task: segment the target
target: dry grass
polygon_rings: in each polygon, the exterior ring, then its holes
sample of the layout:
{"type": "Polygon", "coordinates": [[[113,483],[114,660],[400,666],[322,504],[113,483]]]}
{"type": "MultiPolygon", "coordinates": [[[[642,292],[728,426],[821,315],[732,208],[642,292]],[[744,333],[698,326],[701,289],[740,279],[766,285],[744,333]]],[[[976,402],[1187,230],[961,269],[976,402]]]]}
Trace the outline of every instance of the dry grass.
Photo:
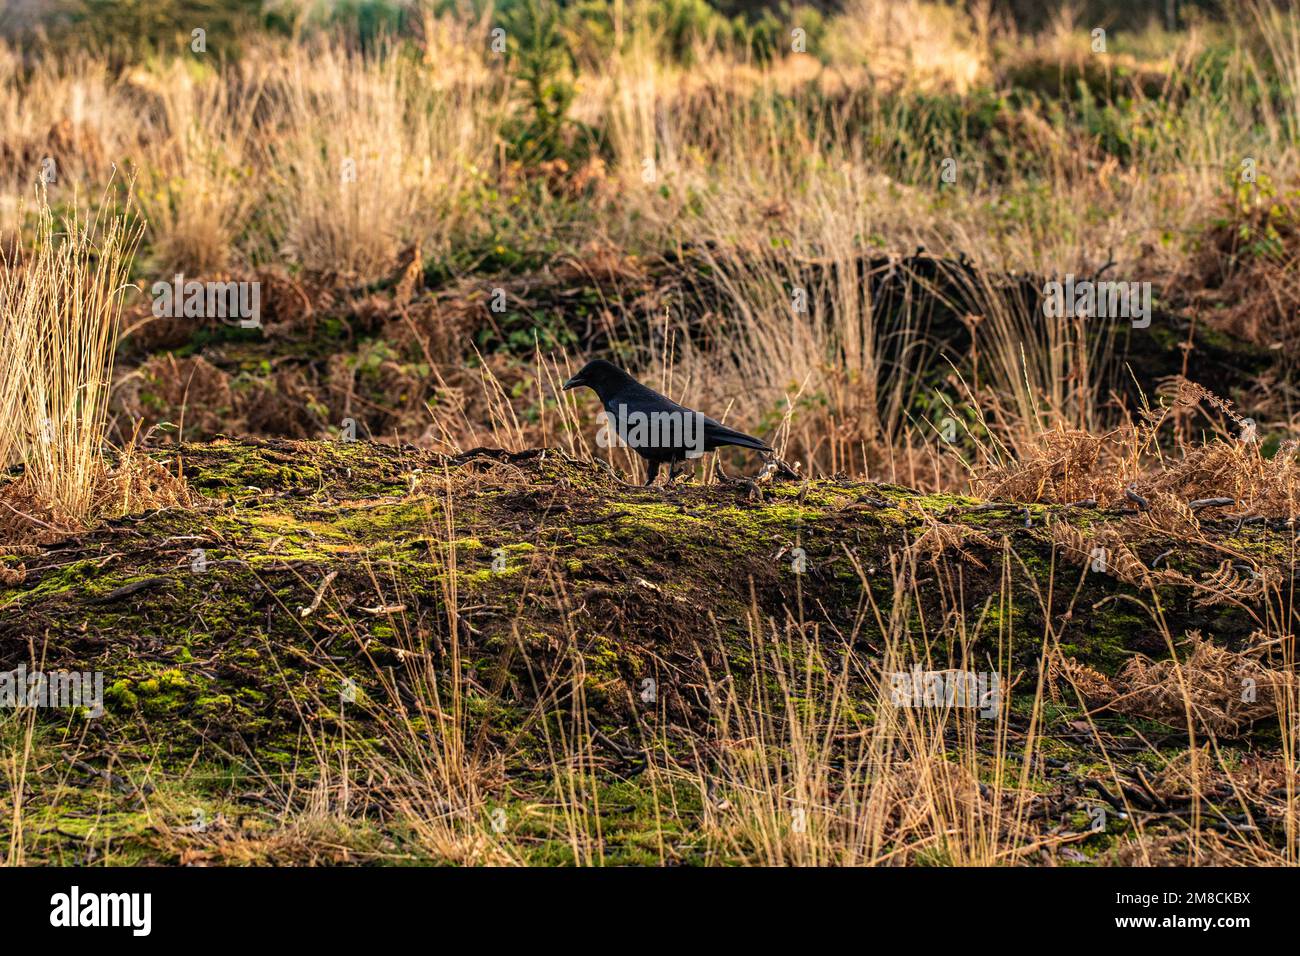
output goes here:
{"type": "Polygon", "coordinates": [[[1059,428],[1039,434],[1034,447],[1018,458],[984,447],[984,461],[971,475],[976,492],[994,499],[1064,504],[1090,500],[1104,507],[1119,505],[1159,513],[1162,501],[1177,509],[1222,498],[1214,507],[1227,507],[1239,518],[1293,518],[1300,500],[1300,469],[1295,442],[1287,441],[1266,455],[1254,422],[1239,415],[1232,404],[1183,379],[1176,383],[1172,400],[1156,409],[1147,409],[1140,424],[1123,426],[1101,434],[1059,428]],[[1218,434],[1194,443],[1184,439],[1187,419],[1200,411],[1218,434]],[[1173,433],[1172,448],[1161,442],[1162,430],[1173,433]]]}
{"type": "Polygon", "coordinates": [[[892,706],[886,674],[918,666],[911,643],[895,645],[876,675],[849,654],[838,667],[825,658],[812,628],[804,638],[792,627],[785,634],[771,633],[753,650],[775,680],[775,692],[757,681],[750,697],[737,695],[733,678],[723,679],[710,688],[719,732],[712,773],[698,778],[712,850],[718,862],[740,860],[767,866],[905,865],[928,862],[956,865],[991,865],[1013,862],[1045,846],[1035,837],[1024,819],[1035,798],[1006,760],[1009,746],[1032,752],[1035,738],[1012,744],[989,720],[983,728],[993,733],[993,757],[980,752],[975,712],[958,708],[916,709],[892,706]],[[865,679],[877,688],[877,701],[867,714],[857,713],[849,695],[850,684],[865,679]],[[992,774],[992,787],[979,782],[992,774]]]}
{"type": "Polygon", "coordinates": [[[262,135],[256,124],[264,109],[259,77],[250,70],[243,75],[220,81],[204,71],[178,61],[153,71],[137,70],[129,81],[157,104],[159,131],[147,141],[156,158],[143,167],[147,178],[138,184],[141,208],[148,225],[152,266],[161,277],[179,272],[189,276],[218,276],[231,266],[240,226],[266,198],[250,163],[262,135]]]}
{"type": "Polygon", "coordinates": [[[24,842],[25,838],[24,805],[32,769],[33,744],[36,728],[36,711],[32,709],[24,711],[6,709],[0,716],[0,734],[7,743],[0,750],[0,767],[5,785],[4,794],[0,798],[0,805],[5,811],[4,815],[9,821],[8,833],[1,844],[5,851],[0,858],[0,866],[20,866],[24,864],[24,842]]]}
{"type": "Polygon", "coordinates": [[[8,494],[37,500],[53,525],[80,524],[91,515],[97,491],[107,471],[103,452],[114,357],[118,340],[123,299],[138,231],[119,216],[85,223],[74,217],[59,228],[47,207],[41,213],[37,247],[19,261],[6,262],[2,286],[4,332],[0,346],[0,361],[4,362],[7,437],[0,442],[7,463],[14,456],[23,464],[22,481],[5,489],[8,494]]]}
{"type": "Polygon", "coordinates": [[[371,278],[389,269],[399,250],[414,239],[428,255],[446,249],[462,209],[461,199],[491,160],[493,119],[503,111],[499,93],[488,76],[478,83],[452,80],[451,74],[432,76],[393,57],[372,61],[331,48],[300,52],[286,61],[276,61],[269,124],[284,133],[262,138],[266,150],[265,167],[273,178],[270,204],[275,233],[281,237],[275,253],[316,273],[371,278]]]}

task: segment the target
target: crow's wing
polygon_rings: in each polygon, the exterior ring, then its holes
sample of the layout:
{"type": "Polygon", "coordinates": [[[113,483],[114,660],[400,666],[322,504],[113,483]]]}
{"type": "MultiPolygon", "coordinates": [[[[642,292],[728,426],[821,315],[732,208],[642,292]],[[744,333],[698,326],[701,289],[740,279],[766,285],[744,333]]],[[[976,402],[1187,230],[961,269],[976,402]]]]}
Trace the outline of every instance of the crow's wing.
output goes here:
{"type": "Polygon", "coordinates": [[[669,413],[682,416],[693,415],[697,413],[638,383],[633,383],[612,396],[605,404],[607,411],[617,415],[620,406],[624,406],[627,414],[635,412],[648,415],[669,413]]]}
{"type": "Polygon", "coordinates": [[[671,457],[673,453],[685,448],[675,448],[674,437],[680,438],[699,432],[686,432],[688,418],[696,413],[637,383],[633,383],[619,390],[604,403],[611,427],[625,444],[647,457],[671,457]],[[643,415],[645,423],[638,428],[635,419],[643,415]],[[663,450],[667,455],[657,456],[656,450],[663,450]],[[672,416],[658,421],[653,416],[672,416]],[[674,416],[677,420],[675,433],[672,427],[674,416]],[[641,437],[634,437],[633,428],[641,437]],[[663,434],[659,428],[669,429],[663,434]]]}
{"type": "Polygon", "coordinates": [[[606,403],[606,410],[617,416],[620,406],[625,406],[625,413],[639,412],[648,415],[667,413],[683,416],[698,416],[698,420],[703,426],[704,452],[722,445],[736,445],[763,451],[772,451],[770,447],[757,438],[727,427],[704,415],[681,405],[639,383],[623,388],[606,403]]]}

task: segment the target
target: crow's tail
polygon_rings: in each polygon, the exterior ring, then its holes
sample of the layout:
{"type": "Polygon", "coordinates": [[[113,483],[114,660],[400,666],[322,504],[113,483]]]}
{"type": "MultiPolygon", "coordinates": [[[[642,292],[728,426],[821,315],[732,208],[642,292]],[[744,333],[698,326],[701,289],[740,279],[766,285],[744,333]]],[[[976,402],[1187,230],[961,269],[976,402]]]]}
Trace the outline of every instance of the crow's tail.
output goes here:
{"type": "Polygon", "coordinates": [[[721,425],[715,425],[708,429],[707,437],[716,445],[734,445],[769,452],[774,449],[759,439],[721,425]]]}

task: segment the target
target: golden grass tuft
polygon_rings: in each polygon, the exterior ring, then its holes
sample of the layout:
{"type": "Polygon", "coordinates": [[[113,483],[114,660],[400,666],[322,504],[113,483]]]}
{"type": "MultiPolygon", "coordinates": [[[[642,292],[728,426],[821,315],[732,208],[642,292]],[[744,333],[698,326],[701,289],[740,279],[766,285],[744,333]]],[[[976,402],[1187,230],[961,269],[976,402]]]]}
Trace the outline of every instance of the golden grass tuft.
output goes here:
{"type": "Polygon", "coordinates": [[[116,517],[141,507],[189,501],[182,481],[142,455],[134,439],[112,465],[106,454],[106,433],[114,358],[119,338],[124,294],[140,229],[125,216],[100,214],[88,223],[74,215],[59,225],[48,205],[39,210],[36,244],[30,251],[8,253],[0,275],[0,464],[20,464],[20,476],[0,487],[0,527],[21,536],[24,531],[40,535],[83,526],[95,516],[116,517]]]}

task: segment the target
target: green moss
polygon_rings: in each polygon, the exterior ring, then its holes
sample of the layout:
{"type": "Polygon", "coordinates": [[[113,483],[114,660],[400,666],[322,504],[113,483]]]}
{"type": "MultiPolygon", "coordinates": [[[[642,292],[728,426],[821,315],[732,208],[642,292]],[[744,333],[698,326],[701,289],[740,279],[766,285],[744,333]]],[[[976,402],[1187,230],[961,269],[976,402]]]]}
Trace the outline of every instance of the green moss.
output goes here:
{"type": "MultiPolygon", "coordinates": [[[[937,661],[968,659],[1035,673],[1048,613],[1067,654],[1111,673],[1152,633],[1140,607],[1113,598],[1118,582],[1090,573],[1074,598],[1079,568],[1063,558],[1044,528],[1049,511],[1060,520],[1110,522],[1115,516],[1032,506],[1029,529],[1020,510],[964,511],[972,500],[865,483],[831,481],[764,485],[762,501],[731,485],[644,490],[617,485],[600,472],[553,455],[453,482],[449,513],[460,587],[455,642],[465,719],[478,751],[501,762],[509,779],[511,827],[537,827],[536,860],[559,860],[572,853],[553,815],[556,795],[544,770],[554,741],[575,728],[569,675],[580,675],[585,717],[609,738],[632,742],[630,728],[650,726],[635,697],[643,676],[668,680],[653,744],[665,754],[695,755],[702,735],[714,734],[699,695],[725,669],[744,698],[761,692],[809,717],[826,705],[816,688],[777,680],[772,661],[818,686],[832,678],[850,641],[868,669],[887,642],[881,628],[904,628],[937,661]],[[976,526],[993,541],[920,558],[919,583],[897,608],[890,567],[930,521],[976,526]],[[816,634],[811,645],[771,643],[771,622],[816,634]],[[807,573],[793,574],[788,549],[797,543],[808,553],[807,573]]],[[[106,673],[107,719],[96,727],[124,762],[134,757],[176,797],[215,811],[225,797],[181,782],[196,761],[236,780],[255,766],[311,790],[311,776],[347,742],[350,766],[391,746],[394,721],[435,736],[446,724],[446,702],[430,707],[428,680],[447,690],[453,659],[445,567],[448,499],[444,488],[410,490],[414,469],[456,473],[435,456],[356,443],[286,443],[248,448],[221,443],[184,450],[207,501],[201,510],[171,509],[59,543],[58,559],[27,559],[28,580],[0,590],[0,640],[11,658],[51,634],[49,666],[96,667],[106,673]],[[191,539],[204,541],[211,567],[197,574],[182,559],[191,539]],[[247,464],[261,481],[285,482],[276,492],[238,494],[247,464]],[[156,578],[166,583],[105,599],[123,584],[156,578]],[[339,706],[344,680],[357,686],[356,705],[339,706]]],[[[676,834],[688,814],[656,821],[654,801],[667,799],[638,780],[622,787],[625,764],[594,774],[607,862],[699,861],[698,832],[676,834]]],[[[1158,597],[1171,631],[1200,626],[1215,639],[1232,640],[1255,625],[1249,611],[1232,604],[1206,611],[1182,588],[1162,588],[1158,597]]],[[[1069,727],[1082,716],[1068,705],[1045,704],[1044,753],[1105,775],[1105,765],[1069,727]]],[[[1232,547],[1286,570],[1286,536],[1251,527],[1232,536],[1232,547]]],[[[856,672],[837,705],[856,727],[868,728],[876,700],[856,672]]],[[[1217,567],[1216,542],[1179,541],[1180,567],[1217,567]]],[[[160,851],[133,835],[123,845],[155,862],[160,851]]],[[[689,786],[672,799],[699,807],[689,786]]],[[[120,834],[137,826],[124,807],[120,834]]],[[[615,759],[599,744],[598,768],[615,759]]],[[[1034,774],[1028,785],[1041,790],[1050,782],[1034,774]]],[[[51,801],[46,822],[65,813],[51,801]]]]}
{"type": "Polygon", "coordinates": [[[1063,653],[1107,674],[1115,674],[1133,655],[1132,644],[1134,636],[1148,631],[1154,626],[1149,619],[1120,606],[1091,619],[1087,628],[1072,629],[1072,640],[1061,642],[1060,648],[1063,653]]]}
{"type": "Polygon", "coordinates": [[[461,584],[473,587],[479,587],[495,583],[499,583],[505,578],[516,575],[523,569],[520,564],[508,565],[498,571],[490,568],[461,573],[460,578],[461,584]]]}

